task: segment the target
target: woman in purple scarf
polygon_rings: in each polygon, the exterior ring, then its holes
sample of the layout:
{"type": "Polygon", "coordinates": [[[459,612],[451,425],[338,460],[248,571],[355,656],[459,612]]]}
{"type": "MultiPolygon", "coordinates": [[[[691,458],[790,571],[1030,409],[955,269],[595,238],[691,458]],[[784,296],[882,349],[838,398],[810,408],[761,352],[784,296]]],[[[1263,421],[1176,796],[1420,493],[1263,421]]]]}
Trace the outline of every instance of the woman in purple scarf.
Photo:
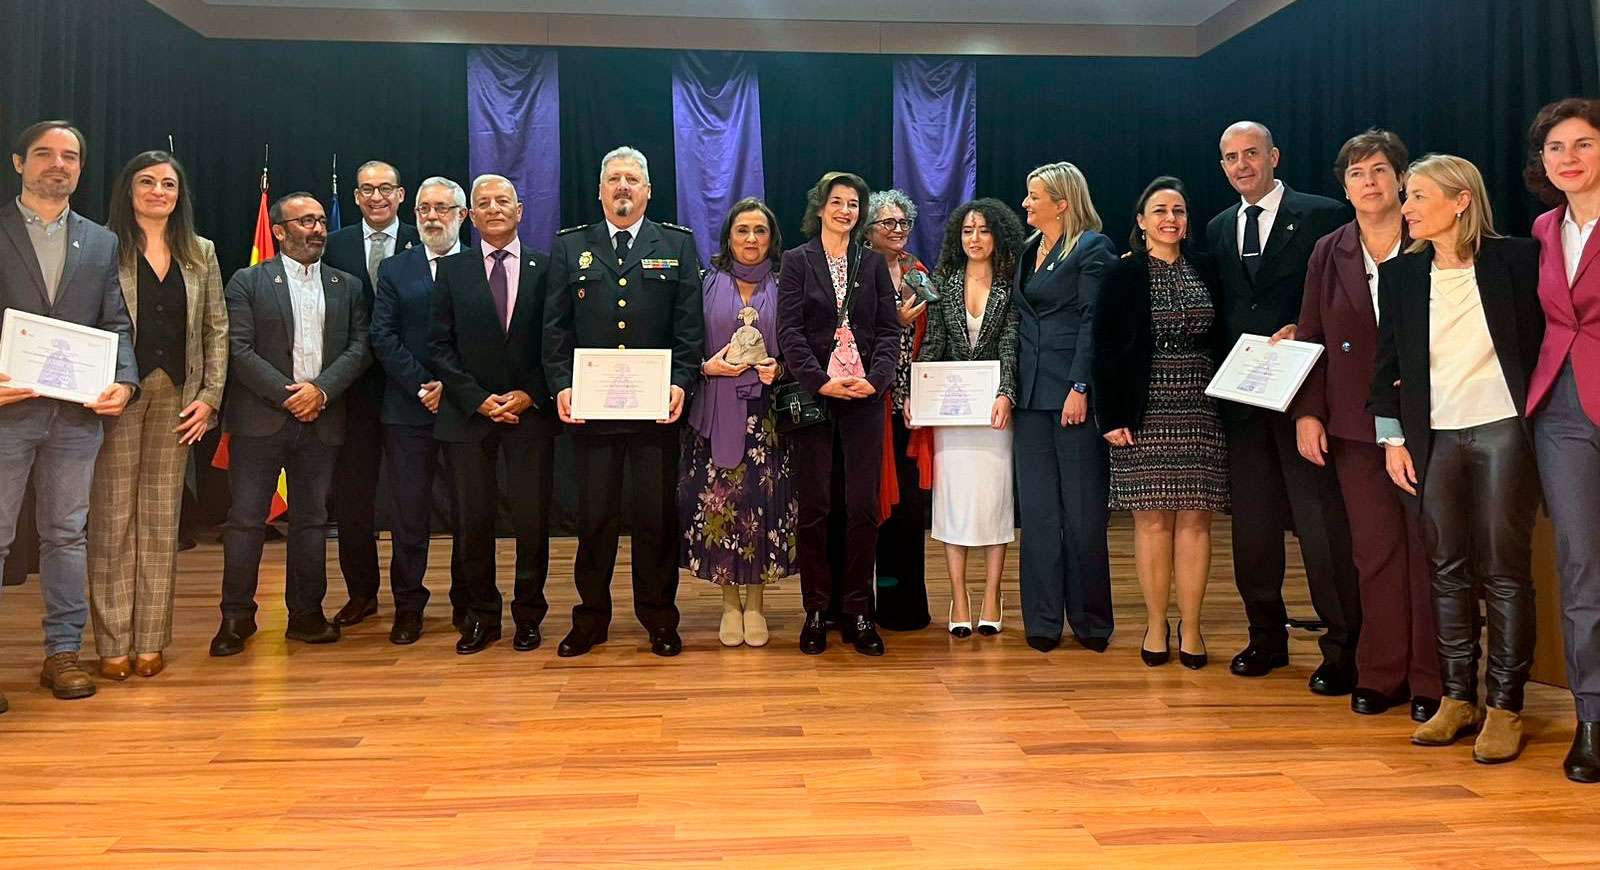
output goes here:
{"type": "Polygon", "coordinates": [[[791,493],[789,449],[779,439],[770,402],[770,387],[782,370],[776,360],[777,268],[782,247],[774,214],[760,199],[745,198],[734,205],[722,227],[721,248],[703,279],[705,334],[703,380],[689,409],[677,501],[684,530],[680,550],[680,566],[722,588],[724,609],[718,637],[725,646],[765,646],[770,636],[762,610],[763,585],[791,574],[795,556],[797,503],[791,493]],[[748,587],[747,599],[741,603],[740,586],[748,587]]]}

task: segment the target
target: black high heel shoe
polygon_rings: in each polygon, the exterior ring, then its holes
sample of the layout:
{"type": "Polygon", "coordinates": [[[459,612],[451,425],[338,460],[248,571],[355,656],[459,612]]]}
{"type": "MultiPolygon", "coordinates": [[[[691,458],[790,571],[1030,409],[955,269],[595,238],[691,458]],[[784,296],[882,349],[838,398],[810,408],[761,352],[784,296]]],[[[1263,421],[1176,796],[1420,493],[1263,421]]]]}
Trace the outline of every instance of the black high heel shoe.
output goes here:
{"type": "Polygon", "coordinates": [[[1205,667],[1208,662],[1207,652],[1191,653],[1182,649],[1182,624],[1181,619],[1178,625],[1179,641],[1179,661],[1185,667],[1192,670],[1198,670],[1205,667]]]}
{"type": "MultiPolygon", "coordinates": [[[[1172,627],[1163,620],[1165,649],[1160,651],[1152,651],[1144,648],[1141,642],[1140,658],[1147,667],[1155,667],[1167,664],[1170,660],[1171,654],[1170,636],[1172,627]]],[[[1144,635],[1148,636],[1148,626],[1144,635]]]]}

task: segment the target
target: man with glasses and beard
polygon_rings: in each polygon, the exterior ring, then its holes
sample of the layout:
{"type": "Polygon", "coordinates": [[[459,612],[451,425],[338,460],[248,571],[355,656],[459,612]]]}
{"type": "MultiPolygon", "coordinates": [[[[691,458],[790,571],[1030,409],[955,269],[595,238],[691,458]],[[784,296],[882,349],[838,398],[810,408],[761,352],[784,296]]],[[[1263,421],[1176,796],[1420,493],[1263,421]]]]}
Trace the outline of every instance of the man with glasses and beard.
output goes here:
{"type": "MultiPolygon", "coordinates": [[[[459,233],[467,212],[465,191],[454,180],[433,176],[418,187],[415,209],[421,242],[383,261],[378,269],[370,332],[372,352],[384,377],[381,412],[383,460],[391,498],[392,554],[389,580],[396,610],[389,640],[402,645],[417,642],[422,631],[422,615],[430,596],[424,583],[430,539],[433,485],[442,450],[433,433],[444,387],[435,373],[428,345],[432,320],[431,296],[440,259],[460,252],[459,233]]],[[[460,547],[452,548],[451,600],[456,627],[461,626],[468,604],[459,585],[460,547]]],[[[358,447],[375,454],[369,442],[358,447]]],[[[366,599],[376,597],[375,584],[366,599]]]]}
{"type": "Polygon", "coordinates": [[[230,434],[230,508],[223,535],[224,559],[221,624],[209,651],[214,657],[238,654],[255,630],[255,597],[267,515],[281,468],[287,475],[291,510],[284,593],[289,616],[286,638],[311,643],[331,643],[339,639],[339,628],[327,621],[322,608],[327,583],[325,545],[328,494],[338,449],[344,439],[345,395],[369,364],[368,313],[358,277],[320,263],[327,239],[327,221],[322,205],[310,194],[296,191],[272,204],[269,215],[279,256],[236,272],[224,290],[229,318],[230,376],[223,405],[225,430],[230,434]]]}

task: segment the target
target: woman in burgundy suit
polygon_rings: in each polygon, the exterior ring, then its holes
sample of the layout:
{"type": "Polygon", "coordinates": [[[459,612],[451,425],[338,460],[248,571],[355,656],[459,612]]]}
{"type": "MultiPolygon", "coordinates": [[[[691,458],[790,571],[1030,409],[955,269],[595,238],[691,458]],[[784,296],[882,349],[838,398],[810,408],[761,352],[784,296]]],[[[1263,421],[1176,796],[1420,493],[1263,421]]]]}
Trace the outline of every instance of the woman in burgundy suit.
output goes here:
{"type": "Polygon", "coordinates": [[[1561,576],[1563,623],[1568,680],[1575,698],[1578,727],[1564,766],[1567,777],[1577,782],[1600,783],[1600,533],[1600,344],[1600,269],[1593,267],[1600,245],[1593,231],[1600,214],[1600,99],[1564,99],[1543,108],[1532,125],[1526,178],[1531,189],[1555,207],[1535,220],[1533,234],[1541,243],[1538,293],[1547,325],[1529,390],[1527,412],[1534,424],[1535,446],[1548,508],[1555,527],[1561,576]]]}
{"type": "Polygon", "coordinates": [[[1357,649],[1357,683],[1350,699],[1353,712],[1377,715],[1409,699],[1412,720],[1425,723],[1440,705],[1441,685],[1430,594],[1431,572],[1420,534],[1414,505],[1407,506],[1385,470],[1384,449],[1375,442],[1374,418],[1364,407],[1374,370],[1378,328],[1376,297],[1378,265],[1396,255],[1406,240],[1400,198],[1409,153],[1394,133],[1374,128],[1349,139],[1338,152],[1334,168],[1357,215],[1355,220],[1322,238],[1311,255],[1298,327],[1288,327],[1278,335],[1325,345],[1326,351],[1289,410],[1296,419],[1298,450],[1305,459],[1321,467],[1332,459],[1350,519],[1354,558],[1359,572],[1362,620],[1357,649]]]}

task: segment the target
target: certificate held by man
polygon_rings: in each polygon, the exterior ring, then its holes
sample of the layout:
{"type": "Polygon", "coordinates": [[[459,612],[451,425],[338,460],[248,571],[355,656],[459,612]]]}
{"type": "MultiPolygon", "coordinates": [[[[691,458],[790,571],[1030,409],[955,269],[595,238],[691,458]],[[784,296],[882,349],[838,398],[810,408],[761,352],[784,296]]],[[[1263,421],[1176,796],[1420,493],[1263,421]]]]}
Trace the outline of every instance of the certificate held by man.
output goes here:
{"type": "Polygon", "coordinates": [[[912,364],[910,397],[908,401],[912,426],[920,427],[961,426],[990,426],[993,406],[1000,384],[1000,364],[998,360],[969,361],[921,362],[912,364]]]}
{"type": "Polygon", "coordinates": [[[1245,334],[1240,337],[1206,389],[1206,395],[1281,412],[1286,410],[1324,350],[1322,345],[1285,339],[1272,344],[1267,336],[1245,334]]]}
{"type": "Polygon", "coordinates": [[[663,421],[670,417],[670,397],[672,354],[669,349],[609,349],[579,348],[574,350],[571,416],[576,420],[644,420],[663,421]]]}
{"type": "Polygon", "coordinates": [[[38,395],[79,403],[94,403],[115,380],[119,337],[116,333],[9,308],[4,311],[4,324],[0,331],[0,372],[9,376],[8,387],[33,389],[38,395]]]}

